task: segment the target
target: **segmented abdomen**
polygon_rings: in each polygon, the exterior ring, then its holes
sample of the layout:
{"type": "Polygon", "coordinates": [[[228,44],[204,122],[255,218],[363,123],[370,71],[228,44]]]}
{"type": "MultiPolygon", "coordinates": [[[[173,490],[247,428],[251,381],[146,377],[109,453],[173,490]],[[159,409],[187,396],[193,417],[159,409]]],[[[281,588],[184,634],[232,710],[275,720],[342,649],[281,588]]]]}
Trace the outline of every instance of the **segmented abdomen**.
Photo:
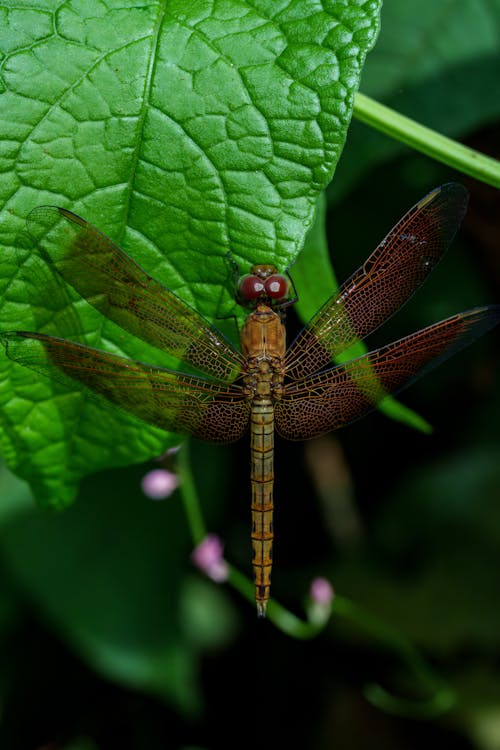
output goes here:
{"type": "Polygon", "coordinates": [[[273,463],[274,445],[274,412],[271,400],[263,400],[253,404],[251,416],[251,460],[252,512],[252,532],[253,566],[255,585],[255,594],[258,616],[265,616],[267,603],[270,593],[271,572],[272,566],[273,526],[273,493],[274,471],[273,463]]]}

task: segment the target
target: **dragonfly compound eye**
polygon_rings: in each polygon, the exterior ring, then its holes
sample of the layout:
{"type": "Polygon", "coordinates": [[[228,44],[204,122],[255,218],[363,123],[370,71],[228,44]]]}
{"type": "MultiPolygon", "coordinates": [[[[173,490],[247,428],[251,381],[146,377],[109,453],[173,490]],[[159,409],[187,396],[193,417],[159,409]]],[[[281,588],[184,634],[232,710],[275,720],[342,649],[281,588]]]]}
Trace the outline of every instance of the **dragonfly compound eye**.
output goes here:
{"type": "Polygon", "coordinates": [[[265,284],[265,290],[270,299],[283,299],[287,297],[289,288],[288,280],[284,275],[275,274],[266,279],[265,284]]]}
{"type": "Polygon", "coordinates": [[[242,299],[248,301],[256,299],[265,291],[264,281],[255,275],[249,274],[242,277],[239,283],[239,293],[242,299]]]}

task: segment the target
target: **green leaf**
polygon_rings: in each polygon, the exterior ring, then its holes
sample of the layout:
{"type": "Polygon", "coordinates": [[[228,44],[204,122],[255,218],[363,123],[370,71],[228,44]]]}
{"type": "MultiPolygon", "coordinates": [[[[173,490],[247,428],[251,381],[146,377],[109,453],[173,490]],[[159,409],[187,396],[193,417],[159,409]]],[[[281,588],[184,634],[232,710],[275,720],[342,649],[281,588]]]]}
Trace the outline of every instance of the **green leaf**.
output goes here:
{"type": "MultiPolygon", "coordinates": [[[[3,56],[0,137],[2,163],[0,241],[5,248],[0,263],[3,328],[29,329],[35,315],[30,308],[30,288],[19,274],[19,259],[12,253],[30,208],[44,203],[64,205],[84,216],[120,244],[152,274],[213,320],[229,296],[223,259],[228,250],[244,265],[264,259],[284,267],[295,257],[312,222],[316,198],[331,178],[344,143],[363,62],[377,35],[380,0],[328,0],[320,11],[315,0],[261,0],[251,3],[228,0],[223,5],[180,0],[142,5],[114,0],[63,5],[49,0],[43,5],[4,4],[0,43],[3,56]]],[[[77,391],[69,393],[47,382],[35,381],[32,373],[2,359],[3,380],[0,385],[2,449],[11,467],[28,479],[39,500],[53,506],[71,501],[77,480],[92,470],[140,461],[161,452],[167,443],[162,431],[147,428],[125,415],[111,416],[77,391]]],[[[83,334],[128,354],[141,348],[84,303],[77,304],[83,334]]]]}

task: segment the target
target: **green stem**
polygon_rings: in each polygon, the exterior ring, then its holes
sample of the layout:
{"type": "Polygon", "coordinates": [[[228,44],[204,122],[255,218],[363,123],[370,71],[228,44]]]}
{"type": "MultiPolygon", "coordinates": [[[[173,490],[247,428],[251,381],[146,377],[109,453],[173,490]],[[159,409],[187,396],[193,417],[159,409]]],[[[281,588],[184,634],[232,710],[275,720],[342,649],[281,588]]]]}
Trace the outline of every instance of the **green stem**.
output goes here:
{"type": "Polygon", "coordinates": [[[178,463],[180,482],[180,488],[187,519],[194,547],[200,544],[207,534],[207,532],[202,513],[191,469],[189,457],[189,441],[185,440],[178,453],[178,463]]]}
{"type": "Polygon", "coordinates": [[[359,120],[377,129],[387,135],[449,166],[496,188],[500,188],[500,162],[455,141],[398,113],[394,110],[358,92],[355,98],[353,115],[359,120]]]}

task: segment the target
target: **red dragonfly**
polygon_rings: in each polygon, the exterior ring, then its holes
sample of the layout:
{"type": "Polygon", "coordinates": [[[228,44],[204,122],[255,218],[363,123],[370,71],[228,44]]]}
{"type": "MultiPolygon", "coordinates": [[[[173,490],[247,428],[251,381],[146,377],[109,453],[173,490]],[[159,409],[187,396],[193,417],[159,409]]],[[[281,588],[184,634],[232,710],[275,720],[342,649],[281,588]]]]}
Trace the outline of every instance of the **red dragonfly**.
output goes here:
{"type": "Polygon", "coordinates": [[[297,301],[288,278],[270,265],[253,265],[249,274],[237,279],[236,302],[251,310],[242,328],[239,351],[201,315],[146,272],[95,227],[62,207],[38,207],[30,214],[27,225],[62,278],[102,314],[138,338],[173,355],[198,374],[188,374],[139,362],[57,337],[24,330],[0,334],[9,358],[52,378],[70,377],[119,407],[158,427],[218,443],[229,443],[242,437],[250,429],[251,448],[252,532],[253,564],[257,612],[263,617],[269,599],[273,540],[273,431],[290,440],[306,440],[338,428],[367,414],[387,395],[398,391],[500,322],[500,306],[479,307],[451,317],[338,366],[331,361],[359,339],[365,338],[404,304],[434,268],[454,236],[466,210],[467,191],[453,182],[432,191],[406,213],[361,267],[325,303],[286,350],[284,318],[287,307],[297,301]]]}

